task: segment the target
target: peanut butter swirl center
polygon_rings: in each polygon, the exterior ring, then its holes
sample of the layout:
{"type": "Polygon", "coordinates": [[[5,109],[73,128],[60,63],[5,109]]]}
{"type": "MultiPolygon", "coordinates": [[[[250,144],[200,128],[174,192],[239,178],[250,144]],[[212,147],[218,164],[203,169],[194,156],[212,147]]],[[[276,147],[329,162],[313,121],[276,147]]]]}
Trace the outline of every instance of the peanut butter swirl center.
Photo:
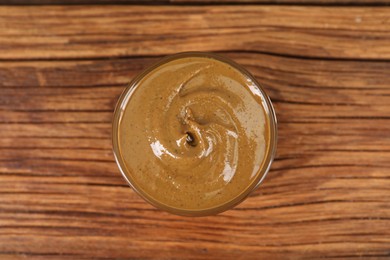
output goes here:
{"type": "Polygon", "coordinates": [[[147,73],[133,88],[128,95],[119,126],[119,141],[121,153],[125,162],[129,178],[146,197],[155,202],[179,209],[200,210],[218,206],[231,201],[248,188],[258,176],[265,157],[267,142],[267,124],[261,92],[253,81],[241,72],[225,62],[206,57],[186,57],[167,62],[147,73]]]}

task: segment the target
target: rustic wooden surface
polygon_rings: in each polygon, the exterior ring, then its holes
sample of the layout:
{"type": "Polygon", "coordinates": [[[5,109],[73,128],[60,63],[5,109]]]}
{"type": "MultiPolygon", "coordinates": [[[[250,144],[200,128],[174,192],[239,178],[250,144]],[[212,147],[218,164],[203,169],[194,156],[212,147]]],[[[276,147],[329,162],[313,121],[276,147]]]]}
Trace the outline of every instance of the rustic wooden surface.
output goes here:
{"type": "Polygon", "coordinates": [[[377,6],[390,5],[390,0],[0,0],[0,5],[62,5],[101,4],[149,4],[156,5],[167,4],[190,5],[199,4],[206,5],[221,4],[225,5],[236,4],[282,4],[305,5],[319,5],[324,6],[328,5],[339,6],[345,5],[352,6],[377,6]]]}
{"type": "MultiPolygon", "coordinates": [[[[5,6],[0,7],[0,259],[151,259],[298,259],[339,258],[390,259],[390,7],[384,5],[390,1],[355,1],[353,7],[348,6],[349,1],[341,1],[342,6],[335,6],[333,0],[284,1],[252,1],[262,5],[203,5],[5,6]],[[189,50],[214,51],[227,55],[250,70],[265,86],[274,103],[279,121],[279,140],[277,157],[263,186],[238,207],[217,216],[198,218],[177,217],[154,209],[137,196],[125,183],[114,162],[110,141],[112,113],[117,99],[127,82],[143,69],[166,54],[189,50]],[[284,5],[267,5],[267,3],[310,3],[306,6],[284,5]]],[[[67,4],[75,1],[46,1],[46,3],[67,4]]],[[[14,4],[19,1],[1,1],[1,4],[14,4]]]]}

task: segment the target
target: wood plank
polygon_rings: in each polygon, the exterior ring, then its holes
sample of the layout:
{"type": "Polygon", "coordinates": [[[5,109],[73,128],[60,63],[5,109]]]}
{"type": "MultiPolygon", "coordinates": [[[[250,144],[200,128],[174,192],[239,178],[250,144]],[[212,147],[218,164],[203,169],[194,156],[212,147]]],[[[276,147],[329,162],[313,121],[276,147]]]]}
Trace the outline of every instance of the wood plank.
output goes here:
{"type": "MultiPolygon", "coordinates": [[[[0,0],[0,5],[86,5],[109,4],[109,5],[118,4],[139,5],[146,4],[144,5],[151,4],[168,4],[172,2],[169,0],[0,0]]],[[[363,1],[365,0],[358,0],[363,1]]],[[[384,0],[379,0],[382,1],[384,0]]]]}
{"type": "MultiPolygon", "coordinates": [[[[385,5],[389,4],[389,0],[353,0],[355,1],[349,0],[313,0],[221,0],[170,0],[169,3],[176,3],[199,4],[219,4],[223,3],[236,4],[276,4],[274,5],[281,4],[292,4],[297,5],[301,4],[320,5],[348,5],[352,6],[357,5],[385,5]]],[[[54,2],[58,1],[56,0],[49,0],[54,2]]],[[[57,0],[62,2],[63,0],[57,0]]],[[[66,2],[70,0],[65,0],[66,2]]],[[[133,1],[129,0],[127,1],[133,1]]],[[[18,0],[13,0],[16,1],[18,0]]],[[[90,0],[85,0],[88,1],[90,0]]],[[[100,0],[103,1],[105,0],[100,0]]]]}
{"type": "Polygon", "coordinates": [[[301,4],[322,5],[349,5],[353,6],[360,5],[386,5],[390,3],[389,0],[316,0],[0,0],[0,5],[82,5],[89,4],[93,5],[100,4],[125,4],[130,5],[135,4],[139,5],[146,4],[189,4],[193,5],[195,4],[199,5],[220,4],[293,4],[297,5],[301,4]]]}
{"type": "Polygon", "coordinates": [[[259,52],[311,58],[344,59],[367,59],[390,60],[389,39],[390,7],[324,7],[302,6],[298,7],[284,6],[218,6],[151,6],[147,8],[140,6],[108,6],[104,8],[97,6],[52,6],[0,7],[0,59],[6,60],[45,59],[69,59],[135,56],[140,55],[155,55],[192,50],[205,51],[217,51],[240,50],[250,52],[259,52]],[[20,22],[27,17],[30,22],[20,22]]]}
{"type": "Polygon", "coordinates": [[[388,75],[390,63],[381,61],[352,61],[307,59],[241,52],[224,53],[248,68],[265,87],[273,100],[279,121],[279,139],[277,157],[264,184],[245,201],[234,209],[217,216],[202,218],[182,218],[156,210],[141,199],[129,188],[119,173],[111,152],[111,116],[117,98],[128,81],[147,66],[156,61],[158,57],[83,60],[21,61],[0,62],[0,206],[0,258],[75,259],[120,258],[203,259],[229,258],[268,259],[292,257],[301,259],[361,257],[367,259],[389,257],[390,231],[390,134],[389,113],[390,79],[388,75]]]}

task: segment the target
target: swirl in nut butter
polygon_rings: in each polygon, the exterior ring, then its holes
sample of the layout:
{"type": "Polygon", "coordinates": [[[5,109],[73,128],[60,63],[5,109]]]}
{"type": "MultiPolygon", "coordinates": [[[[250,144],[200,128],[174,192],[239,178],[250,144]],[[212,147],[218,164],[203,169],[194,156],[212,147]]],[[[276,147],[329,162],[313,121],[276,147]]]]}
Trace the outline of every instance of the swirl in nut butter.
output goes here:
{"type": "Polygon", "coordinates": [[[193,56],[174,59],[154,68],[142,77],[127,94],[127,102],[119,122],[118,131],[119,149],[126,168],[126,174],[138,191],[152,201],[159,203],[168,207],[186,210],[202,210],[219,206],[233,200],[246,190],[258,177],[260,170],[263,166],[267,151],[269,130],[267,117],[263,105],[263,97],[257,86],[251,79],[228,63],[208,57],[193,56]]]}

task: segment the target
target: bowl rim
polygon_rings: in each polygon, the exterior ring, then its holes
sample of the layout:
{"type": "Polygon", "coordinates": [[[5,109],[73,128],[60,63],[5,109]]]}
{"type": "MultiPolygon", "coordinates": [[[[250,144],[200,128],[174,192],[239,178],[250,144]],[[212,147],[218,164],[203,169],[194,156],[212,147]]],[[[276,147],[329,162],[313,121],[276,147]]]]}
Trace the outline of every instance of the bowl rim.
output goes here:
{"type": "Polygon", "coordinates": [[[116,104],[112,121],[112,147],[115,160],[118,167],[122,175],[132,189],[145,200],[155,207],[170,213],[183,216],[202,216],[215,215],[230,209],[236,206],[251,194],[263,181],[268,173],[276,154],[277,144],[277,138],[278,134],[276,114],[270,99],[261,85],[250,72],[234,61],[229,58],[214,53],[206,52],[196,52],[192,51],[178,53],[166,56],[149,66],[136,76],[131,81],[123,91],[116,104]],[[124,109],[132,94],[141,80],[149,73],[160,66],[174,60],[189,57],[198,57],[211,58],[221,62],[226,63],[239,71],[245,76],[250,79],[261,92],[262,103],[268,123],[269,129],[269,142],[267,148],[267,155],[257,176],[241,193],[232,199],[222,204],[210,208],[195,210],[191,210],[172,207],[162,203],[152,197],[142,190],[130,177],[131,173],[126,174],[126,165],[122,158],[119,146],[119,126],[124,109]]]}

